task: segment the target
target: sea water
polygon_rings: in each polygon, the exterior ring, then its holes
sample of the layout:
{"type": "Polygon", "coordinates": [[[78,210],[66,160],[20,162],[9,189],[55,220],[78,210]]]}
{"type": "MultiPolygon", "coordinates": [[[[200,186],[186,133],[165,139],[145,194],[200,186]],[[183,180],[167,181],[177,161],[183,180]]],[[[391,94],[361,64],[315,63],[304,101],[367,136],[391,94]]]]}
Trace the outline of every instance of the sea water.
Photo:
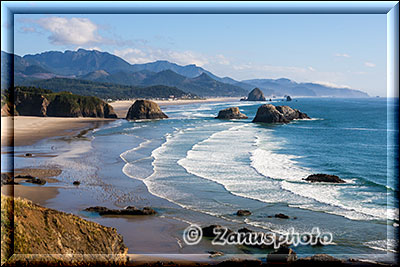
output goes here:
{"type": "MultiPolygon", "coordinates": [[[[147,121],[130,121],[120,120],[93,132],[92,146],[104,157],[102,162],[113,161],[124,174],[118,183],[122,184],[120,190],[129,192],[140,180],[151,194],[172,204],[162,206],[161,215],[204,225],[211,224],[218,220],[220,224],[247,226],[283,233],[293,226],[297,232],[308,231],[317,226],[323,231],[332,233],[334,245],[323,247],[304,247],[296,249],[297,253],[362,254],[373,257],[381,253],[392,253],[397,245],[393,235],[398,229],[398,166],[396,162],[398,147],[393,138],[398,135],[398,126],[390,120],[398,108],[398,101],[381,98],[349,99],[331,98],[299,98],[289,102],[278,100],[270,102],[275,105],[287,105],[307,113],[312,119],[296,120],[286,124],[251,123],[259,106],[268,102],[236,102],[202,103],[161,107],[170,119],[147,121]],[[305,182],[304,178],[313,173],[324,173],[336,175],[345,180],[346,184],[316,183],[305,182]],[[245,120],[220,120],[215,118],[219,110],[237,105],[249,118],[245,120]],[[237,218],[235,214],[238,209],[247,209],[253,212],[251,216],[237,218]],[[274,218],[275,213],[284,213],[290,216],[289,220],[274,218]]],[[[128,197],[124,204],[130,204],[128,197]]]]}

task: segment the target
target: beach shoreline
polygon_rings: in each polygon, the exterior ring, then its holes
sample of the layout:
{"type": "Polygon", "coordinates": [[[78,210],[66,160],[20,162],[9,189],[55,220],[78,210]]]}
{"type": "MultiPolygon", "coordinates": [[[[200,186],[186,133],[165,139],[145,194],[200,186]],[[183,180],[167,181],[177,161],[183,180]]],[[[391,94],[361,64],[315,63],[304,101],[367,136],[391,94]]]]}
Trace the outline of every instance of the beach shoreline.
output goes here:
{"type": "Polygon", "coordinates": [[[31,145],[39,141],[51,137],[72,136],[80,131],[93,129],[115,120],[116,119],[98,118],[86,118],[81,117],[77,118],[57,117],[47,117],[25,116],[1,116],[1,140],[2,146],[9,146],[13,144],[15,146],[22,146],[31,145]]]}

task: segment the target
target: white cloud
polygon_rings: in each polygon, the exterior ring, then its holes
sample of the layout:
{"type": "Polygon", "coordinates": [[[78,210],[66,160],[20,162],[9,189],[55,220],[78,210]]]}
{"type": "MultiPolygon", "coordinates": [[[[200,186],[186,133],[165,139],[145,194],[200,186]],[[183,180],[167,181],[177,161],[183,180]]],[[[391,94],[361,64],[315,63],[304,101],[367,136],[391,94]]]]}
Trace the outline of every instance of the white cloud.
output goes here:
{"type": "Polygon", "coordinates": [[[159,60],[167,60],[177,64],[182,65],[194,64],[198,66],[203,66],[209,62],[208,58],[200,54],[196,53],[192,51],[184,51],[180,52],[171,50],[161,49],[156,49],[149,47],[145,47],[141,48],[128,48],[120,50],[114,50],[114,54],[121,57],[129,62],[133,64],[138,64],[151,62],[159,60]]]}
{"type": "Polygon", "coordinates": [[[349,55],[345,53],[336,53],[335,56],[337,57],[341,57],[350,58],[350,55],[349,55]]]}
{"type": "Polygon", "coordinates": [[[373,63],[369,62],[365,62],[364,65],[368,67],[374,67],[377,66],[373,63]]]}
{"type": "Polygon", "coordinates": [[[316,71],[313,67],[310,66],[307,68],[311,71],[316,71]]]}
{"type": "Polygon", "coordinates": [[[51,33],[49,37],[50,42],[56,45],[82,45],[93,44],[102,42],[103,38],[97,33],[98,26],[90,20],[86,18],[79,18],[49,17],[41,18],[35,21],[40,27],[50,32],[51,33]]]}
{"type": "Polygon", "coordinates": [[[218,64],[225,65],[230,65],[230,61],[223,55],[222,54],[218,54],[215,58],[216,58],[218,64]]]}
{"type": "Polygon", "coordinates": [[[342,85],[336,84],[332,82],[320,81],[316,81],[312,82],[314,83],[322,85],[329,87],[336,88],[350,88],[350,86],[346,85],[342,85]]]}

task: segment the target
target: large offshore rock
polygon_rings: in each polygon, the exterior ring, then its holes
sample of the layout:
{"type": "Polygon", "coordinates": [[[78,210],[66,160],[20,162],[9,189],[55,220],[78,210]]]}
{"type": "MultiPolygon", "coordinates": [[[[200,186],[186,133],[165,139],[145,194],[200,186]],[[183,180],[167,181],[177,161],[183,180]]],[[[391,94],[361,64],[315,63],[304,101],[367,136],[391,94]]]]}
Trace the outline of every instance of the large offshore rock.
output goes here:
{"type": "Polygon", "coordinates": [[[217,115],[216,119],[247,119],[248,117],[244,114],[240,112],[238,107],[232,107],[219,111],[218,116],[217,115]]]}
{"type": "Polygon", "coordinates": [[[253,120],[253,122],[277,123],[287,123],[295,119],[309,119],[308,115],[299,111],[300,110],[290,108],[289,106],[275,106],[271,104],[266,104],[261,106],[260,106],[257,111],[256,117],[253,120]]]}
{"type": "Polygon", "coordinates": [[[247,101],[266,101],[266,99],[263,93],[259,88],[256,88],[254,89],[250,92],[248,96],[247,101]]]}
{"type": "Polygon", "coordinates": [[[152,101],[146,100],[136,100],[133,105],[129,108],[126,118],[126,119],[130,120],[151,119],[161,119],[168,118],[168,116],[163,113],[160,108],[158,104],[152,101]]]}

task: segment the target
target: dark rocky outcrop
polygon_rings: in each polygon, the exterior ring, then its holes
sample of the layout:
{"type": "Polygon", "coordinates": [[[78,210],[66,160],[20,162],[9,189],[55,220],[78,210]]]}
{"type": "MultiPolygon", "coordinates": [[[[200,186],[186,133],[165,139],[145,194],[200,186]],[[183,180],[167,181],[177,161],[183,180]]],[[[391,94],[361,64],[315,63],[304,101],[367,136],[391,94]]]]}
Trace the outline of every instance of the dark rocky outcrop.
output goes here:
{"type": "Polygon", "coordinates": [[[151,119],[161,119],[168,118],[168,116],[163,113],[160,108],[158,104],[152,101],[146,100],[136,100],[133,105],[129,108],[126,118],[126,119],[130,120],[151,119]]]}
{"type": "Polygon", "coordinates": [[[44,116],[59,117],[88,117],[111,118],[117,118],[117,117],[111,106],[102,100],[96,97],[75,95],[71,93],[67,92],[54,93],[49,90],[40,89],[32,87],[15,87],[15,103],[16,115],[27,116],[39,116],[46,117],[44,116]]]}
{"type": "MultiPolygon", "coordinates": [[[[214,229],[222,229],[226,228],[220,225],[209,225],[211,226],[204,227],[202,228],[203,236],[206,237],[215,237],[216,235],[214,233],[214,229]]],[[[227,230],[227,234],[232,233],[232,230],[228,229],[227,230]]]]}
{"type": "Polygon", "coordinates": [[[76,186],[80,185],[80,181],[75,181],[74,180],[73,185],[77,185],[76,186]]]}
{"type": "Polygon", "coordinates": [[[238,107],[232,107],[219,111],[218,116],[217,115],[216,119],[247,119],[248,117],[242,113],[240,112],[238,107]]]}
{"type": "Polygon", "coordinates": [[[11,175],[10,175],[7,173],[1,173],[1,185],[10,185],[15,184],[14,180],[11,175]]]}
{"type": "Polygon", "coordinates": [[[251,212],[248,210],[238,210],[236,214],[238,216],[247,216],[251,215],[251,212]]]}
{"type": "Polygon", "coordinates": [[[337,176],[336,175],[320,174],[314,174],[310,175],[306,178],[302,180],[313,182],[320,182],[337,183],[345,183],[345,181],[341,179],[337,176]]]}
{"type": "Polygon", "coordinates": [[[266,101],[266,99],[262,91],[258,88],[254,88],[249,94],[246,100],[249,101],[266,101]]]}
{"type": "Polygon", "coordinates": [[[105,207],[99,206],[95,206],[97,207],[90,207],[85,209],[85,211],[93,212],[97,212],[100,215],[152,215],[157,214],[155,210],[149,207],[144,207],[143,209],[139,209],[135,207],[131,206],[129,206],[124,209],[109,209],[105,207]]]}
{"type": "Polygon", "coordinates": [[[257,111],[256,116],[253,120],[253,122],[262,122],[271,123],[278,122],[285,123],[289,122],[282,113],[280,113],[274,105],[270,104],[266,104],[259,107],[257,111]]]}
{"type": "Polygon", "coordinates": [[[256,116],[253,120],[253,122],[277,123],[287,123],[295,119],[309,119],[308,115],[299,111],[300,110],[289,108],[291,107],[285,106],[275,106],[271,104],[267,104],[263,105],[258,108],[256,116]]]}
{"type": "Polygon", "coordinates": [[[26,182],[36,184],[42,185],[46,184],[46,181],[42,179],[34,177],[31,179],[26,180],[26,182]]]}
{"type": "Polygon", "coordinates": [[[283,114],[286,119],[290,121],[290,120],[299,119],[310,119],[307,114],[303,113],[296,109],[292,109],[291,107],[287,106],[276,106],[276,108],[279,112],[283,114]]]}
{"type": "Polygon", "coordinates": [[[285,215],[286,214],[278,213],[280,214],[275,214],[275,216],[273,217],[278,218],[285,219],[289,219],[289,216],[285,215]]]}
{"type": "Polygon", "coordinates": [[[46,184],[46,180],[35,177],[31,175],[19,175],[15,176],[15,178],[22,179],[26,179],[25,182],[37,184],[42,185],[46,184]]]}
{"type": "Polygon", "coordinates": [[[286,97],[286,101],[292,101],[292,99],[289,95],[287,96],[286,97]]]}

